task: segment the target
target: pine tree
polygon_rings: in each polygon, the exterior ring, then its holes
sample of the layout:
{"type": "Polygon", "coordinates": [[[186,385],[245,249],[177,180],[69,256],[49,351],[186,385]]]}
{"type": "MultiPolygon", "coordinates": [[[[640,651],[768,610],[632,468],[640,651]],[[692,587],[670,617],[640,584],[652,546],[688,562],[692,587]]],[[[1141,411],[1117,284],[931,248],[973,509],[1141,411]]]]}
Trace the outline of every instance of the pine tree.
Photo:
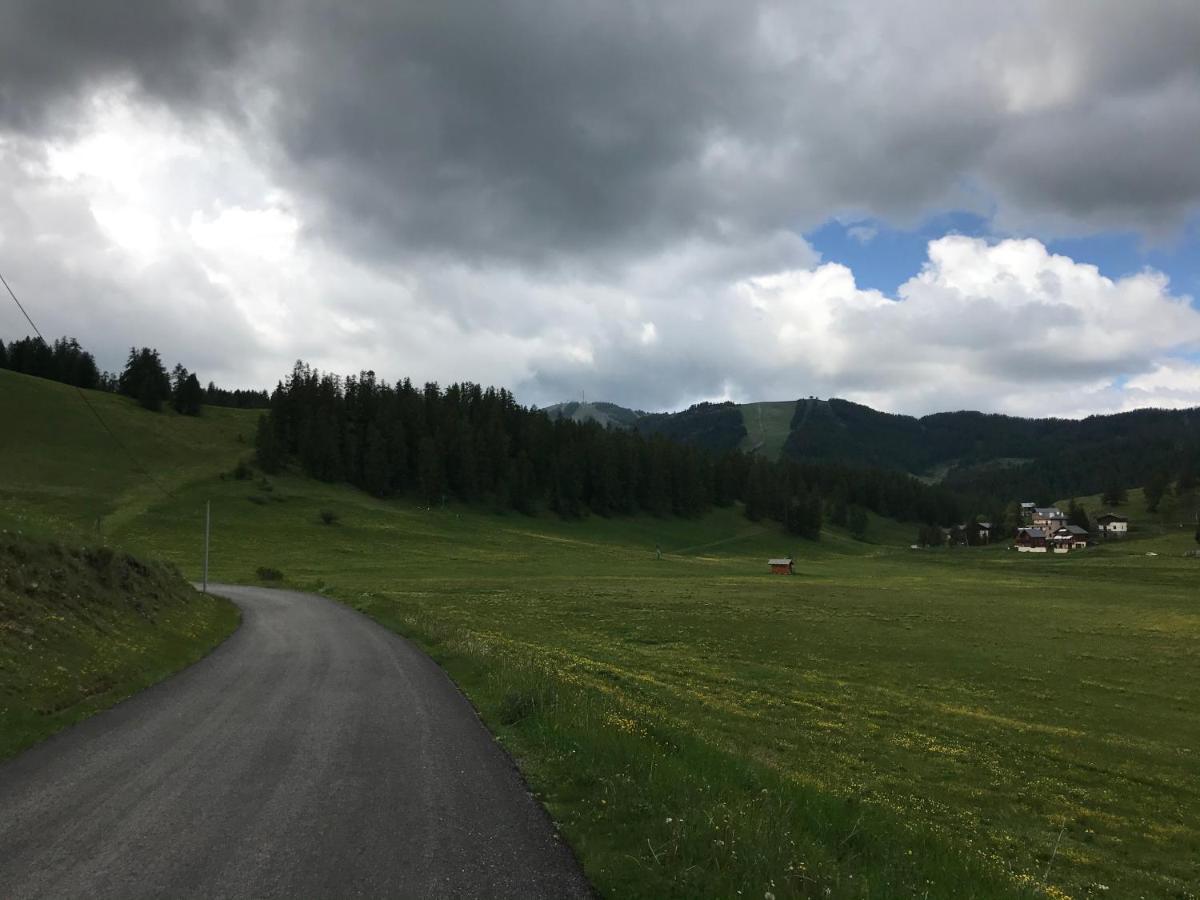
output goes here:
{"type": "Polygon", "coordinates": [[[1091,532],[1091,524],[1085,508],[1079,505],[1072,499],[1069,504],[1067,518],[1067,524],[1077,526],[1087,531],[1091,532]]]}
{"type": "Polygon", "coordinates": [[[1177,478],[1175,490],[1178,496],[1184,496],[1195,490],[1197,483],[1197,479],[1194,465],[1190,460],[1186,460],[1180,469],[1177,478]]]}
{"type": "Polygon", "coordinates": [[[259,416],[256,433],[256,460],[258,465],[265,473],[272,474],[278,473],[283,468],[283,449],[271,421],[266,414],[259,416]]]}
{"type": "Polygon", "coordinates": [[[150,348],[131,348],[126,366],[119,379],[120,392],[135,399],[145,408],[152,411],[159,411],[166,400],[171,397],[171,383],[157,351],[150,348]]]}
{"type": "Polygon", "coordinates": [[[419,447],[418,480],[421,499],[426,505],[431,507],[440,503],[443,495],[444,487],[443,463],[435,442],[433,438],[427,435],[421,439],[419,447]]]}
{"type": "Polygon", "coordinates": [[[1156,470],[1147,480],[1143,489],[1148,512],[1157,512],[1161,501],[1169,486],[1169,478],[1166,473],[1161,470],[1156,470]]]}
{"type": "Polygon", "coordinates": [[[856,540],[865,540],[868,528],[868,519],[866,511],[862,506],[854,506],[850,508],[848,516],[848,527],[851,534],[856,540]]]}
{"type": "Polygon", "coordinates": [[[8,369],[8,355],[3,340],[0,340],[0,369],[8,369]]]}
{"type": "Polygon", "coordinates": [[[1117,506],[1126,501],[1127,497],[1127,490],[1117,481],[1111,479],[1102,496],[1102,503],[1108,506],[1117,506]]]}
{"type": "Polygon", "coordinates": [[[371,422],[366,431],[363,458],[363,487],[374,496],[383,497],[389,493],[389,468],[385,441],[376,425],[371,422]]]}

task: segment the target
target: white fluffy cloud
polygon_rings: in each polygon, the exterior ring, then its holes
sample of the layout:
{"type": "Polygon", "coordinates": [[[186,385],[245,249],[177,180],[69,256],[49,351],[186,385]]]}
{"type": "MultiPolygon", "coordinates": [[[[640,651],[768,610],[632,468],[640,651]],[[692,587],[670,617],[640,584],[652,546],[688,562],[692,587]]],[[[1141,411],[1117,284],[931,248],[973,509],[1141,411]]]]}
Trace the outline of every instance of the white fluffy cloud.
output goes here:
{"type": "Polygon", "coordinates": [[[1200,367],[1177,356],[1200,348],[1200,314],[1187,297],[1173,296],[1163,275],[1148,271],[1113,281],[1092,266],[1050,253],[1036,239],[989,241],[949,235],[930,243],[925,268],[900,287],[896,299],[858,289],[848,268],[831,264],[743,281],[735,289],[758,318],[757,328],[740,330],[742,343],[756,342],[763,380],[779,385],[779,372],[804,372],[806,382],[885,409],[916,412],[977,407],[1031,415],[1076,415],[1140,405],[1200,406],[1200,367]]]}

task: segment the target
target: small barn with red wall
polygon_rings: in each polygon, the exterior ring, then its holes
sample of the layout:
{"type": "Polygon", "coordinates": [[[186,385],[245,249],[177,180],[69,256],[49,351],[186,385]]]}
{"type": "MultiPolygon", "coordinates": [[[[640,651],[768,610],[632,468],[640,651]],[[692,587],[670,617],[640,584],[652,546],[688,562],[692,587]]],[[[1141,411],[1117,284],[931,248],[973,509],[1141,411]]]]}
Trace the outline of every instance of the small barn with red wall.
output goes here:
{"type": "Polygon", "coordinates": [[[791,558],[777,558],[767,560],[772,574],[790,575],[794,574],[793,562],[791,558]]]}

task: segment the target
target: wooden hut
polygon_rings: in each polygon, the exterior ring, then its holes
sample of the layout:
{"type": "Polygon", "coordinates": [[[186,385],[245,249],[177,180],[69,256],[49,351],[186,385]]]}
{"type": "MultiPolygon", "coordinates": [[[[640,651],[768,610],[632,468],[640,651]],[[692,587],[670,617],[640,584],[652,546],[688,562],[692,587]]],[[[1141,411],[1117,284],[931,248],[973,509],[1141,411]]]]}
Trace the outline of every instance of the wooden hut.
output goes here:
{"type": "Polygon", "coordinates": [[[768,565],[772,574],[789,575],[795,575],[792,558],[774,558],[768,560],[768,565]]]}

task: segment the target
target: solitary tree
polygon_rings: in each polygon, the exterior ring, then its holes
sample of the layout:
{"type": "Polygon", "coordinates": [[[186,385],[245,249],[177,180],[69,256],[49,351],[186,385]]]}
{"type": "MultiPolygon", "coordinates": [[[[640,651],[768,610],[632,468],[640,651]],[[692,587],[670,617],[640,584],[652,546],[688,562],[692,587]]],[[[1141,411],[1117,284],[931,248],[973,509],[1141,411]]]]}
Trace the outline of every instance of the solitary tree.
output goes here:
{"type": "Polygon", "coordinates": [[[1149,477],[1144,486],[1144,493],[1148,512],[1157,512],[1160,503],[1169,485],[1169,480],[1166,473],[1160,470],[1155,472],[1149,477]]]}
{"type": "Polygon", "coordinates": [[[1176,492],[1178,496],[1183,496],[1195,490],[1197,482],[1197,479],[1194,466],[1190,461],[1186,461],[1181,468],[1178,475],[1176,483],[1176,492]]]}
{"type": "Polygon", "coordinates": [[[1072,498],[1068,510],[1068,525],[1075,525],[1087,531],[1091,532],[1091,525],[1085,508],[1079,505],[1072,498]]]}
{"type": "Polygon", "coordinates": [[[171,396],[171,383],[157,351],[146,347],[139,349],[131,348],[125,368],[119,379],[119,392],[135,399],[145,408],[152,411],[160,411],[163,402],[171,396]]]}
{"type": "Polygon", "coordinates": [[[280,471],[283,465],[283,448],[267,415],[260,415],[257,427],[256,440],[256,459],[259,466],[263,471],[269,474],[274,474],[280,471]]]}
{"type": "Polygon", "coordinates": [[[196,375],[187,371],[181,364],[177,364],[172,373],[172,404],[175,410],[181,414],[196,416],[200,414],[203,397],[203,391],[196,375]]]}
{"type": "Polygon", "coordinates": [[[1102,501],[1105,505],[1112,506],[1116,506],[1126,501],[1127,497],[1127,492],[1125,488],[1121,486],[1120,482],[1114,480],[1110,481],[1103,494],[1102,501]]]}
{"type": "Polygon", "coordinates": [[[865,540],[868,527],[868,518],[865,510],[860,506],[855,505],[850,507],[848,514],[848,527],[851,534],[856,540],[865,540]]]}

